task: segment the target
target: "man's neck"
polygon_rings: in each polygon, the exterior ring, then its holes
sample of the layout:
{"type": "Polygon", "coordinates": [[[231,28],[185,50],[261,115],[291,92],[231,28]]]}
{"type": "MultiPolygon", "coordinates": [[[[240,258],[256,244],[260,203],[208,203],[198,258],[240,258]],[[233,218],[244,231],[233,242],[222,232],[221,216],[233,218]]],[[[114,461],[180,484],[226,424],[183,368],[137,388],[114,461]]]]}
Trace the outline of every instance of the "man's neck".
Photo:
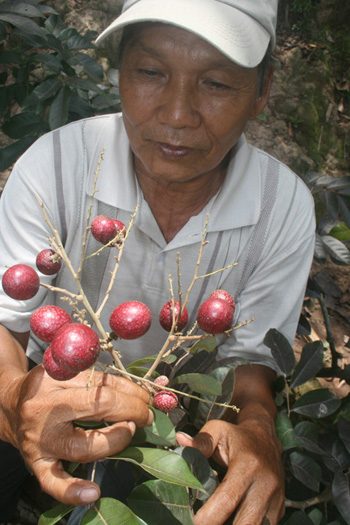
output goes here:
{"type": "Polygon", "coordinates": [[[218,192],[224,181],[226,170],[219,170],[210,176],[204,175],[190,181],[182,183],[172,183],[166,184],[158,181],[139,172],[135,169],[140,186],[144,196],[161,231],[167,243],[169,243],[183,227],[191,217],[199,214],[214,195],[218,192]]]}

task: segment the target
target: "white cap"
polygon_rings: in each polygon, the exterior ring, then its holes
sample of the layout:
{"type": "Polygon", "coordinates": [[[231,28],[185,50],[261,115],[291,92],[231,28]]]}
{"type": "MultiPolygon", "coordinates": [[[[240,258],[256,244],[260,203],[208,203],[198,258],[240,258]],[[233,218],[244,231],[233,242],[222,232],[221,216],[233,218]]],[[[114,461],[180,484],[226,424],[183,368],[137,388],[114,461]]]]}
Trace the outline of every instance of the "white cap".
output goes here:
{"type": "Polygon", "coordinates": [[[140,22],[159,22],[176,26],[196,34],[208,42],[234,62],[244,67],[251,68],[256,67],[262,60],[269,46],[272,51],[275,46],[275,35],[278,0],[125,0],[123,10],[120,16],[106,28],[96,40],[98,45],[111,33],[126,26],[140,22]]]}

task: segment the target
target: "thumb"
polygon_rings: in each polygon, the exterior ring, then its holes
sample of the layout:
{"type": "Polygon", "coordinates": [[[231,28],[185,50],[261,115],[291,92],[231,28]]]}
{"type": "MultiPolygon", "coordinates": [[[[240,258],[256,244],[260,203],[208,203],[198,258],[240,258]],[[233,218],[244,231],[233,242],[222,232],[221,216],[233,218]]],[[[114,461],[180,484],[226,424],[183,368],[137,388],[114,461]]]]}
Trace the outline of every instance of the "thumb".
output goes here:
{"type": "Polygon", "coordinates": [[[176,439],[180,446],[185,446],[192,447],[197,449],[207,458],[211,457],[214,452],[216,445],[213,441],[212,436],[205,432],[200,431],[197,435],[193,437],[183,432],[176,432],[176,439]]]}
{"type": "Polygon", "coordinates": [[[72,477],[65,471],[61,462],[57,460],[40,460],[40,464],[36,466],[36,474],[40,482],[42,490],[59,501],[68,505],[75,506],[80,506],[94,503],[100,498],[100,489],[97,484],[86,480],[72,477]]]}

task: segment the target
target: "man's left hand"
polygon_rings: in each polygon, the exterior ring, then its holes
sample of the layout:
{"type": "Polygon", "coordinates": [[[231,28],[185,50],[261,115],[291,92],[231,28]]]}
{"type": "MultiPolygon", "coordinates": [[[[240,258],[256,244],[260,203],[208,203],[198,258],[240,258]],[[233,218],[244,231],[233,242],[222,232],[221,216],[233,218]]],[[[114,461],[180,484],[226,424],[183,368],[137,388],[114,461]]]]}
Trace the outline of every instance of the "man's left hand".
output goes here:
{"type": "Polygon", "coordinates": [[[217,420],[209,421],[194,438],[180,432],[177,436],[177,441],[182,446],[191,446],[200,450],[207,458],[212,457],[218,463],[227,468],[227,473],[215,492],[198,512],[195,517],[195,525],[222,525],[231,517],[232,513],[236,511],[234,518],[228,522],[237,525],[262,525],[265,515],[269,520],[271,525],[276,525],[284,512],[284,478],[281,460],[281,446],[275,434],[275,430],[262,420],[248,419],[237,425],[225,421],[217,420]]]}

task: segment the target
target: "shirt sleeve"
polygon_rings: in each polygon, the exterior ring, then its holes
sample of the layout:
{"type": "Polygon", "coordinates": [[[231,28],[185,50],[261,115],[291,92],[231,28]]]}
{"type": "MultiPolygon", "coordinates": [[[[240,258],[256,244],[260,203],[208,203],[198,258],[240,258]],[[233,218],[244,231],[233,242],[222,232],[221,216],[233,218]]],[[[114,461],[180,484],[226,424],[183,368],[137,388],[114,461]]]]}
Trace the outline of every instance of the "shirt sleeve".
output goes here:
{"type": "MultiPolygon", "coordinates": [[[[43,211],[37,199],[43,202],[51,223],[57,225],[58,222],[53,204],[55,199],[53,169],[51,158],[51,141],[49,136],[44,136],[35,143],[17,162],[6,184],[0,200],[0,280],[7,268],[15,264],[25,264],[36,269],[36,256],[42,250],[50,247],[48,236],[53,234],[45,221],[43,211]]],[[[46,289],[40,287],[39,291],[34,298],[24,301],[15,300],[6,295],[2,288],[0,292],[0,322],[9,329],[19,332],[28,332],[31,313],[42,304],[46,295],[46,289]]],[[[39,272],[40,282],[50,283],[53,277],[44,275],[39,272]]]]}

